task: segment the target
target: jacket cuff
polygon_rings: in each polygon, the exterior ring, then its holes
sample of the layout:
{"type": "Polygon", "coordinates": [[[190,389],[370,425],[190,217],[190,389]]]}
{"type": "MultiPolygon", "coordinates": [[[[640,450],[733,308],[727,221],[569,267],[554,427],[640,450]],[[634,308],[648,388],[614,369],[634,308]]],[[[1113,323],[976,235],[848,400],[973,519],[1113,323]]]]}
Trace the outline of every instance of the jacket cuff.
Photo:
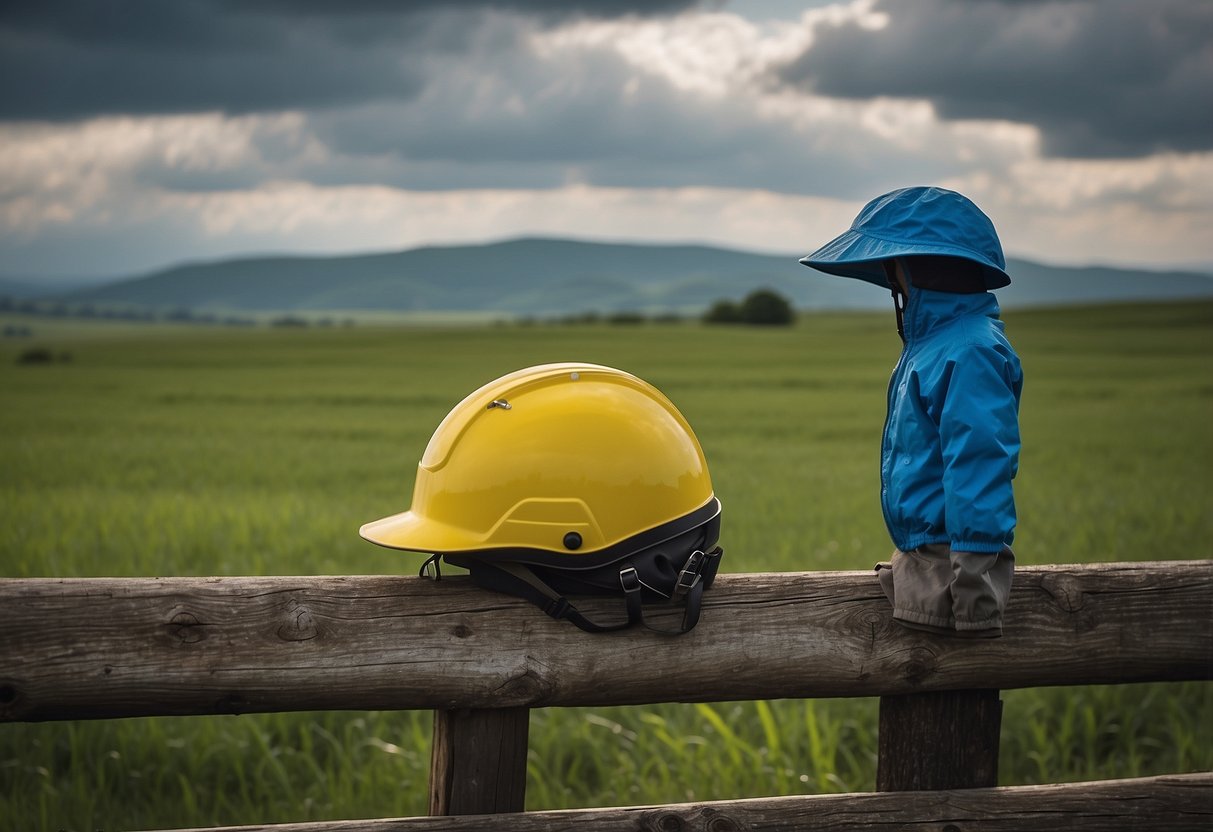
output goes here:
{"type": "Polygon", "coordinates": [[[1001,552],[1005,544],[1001,541],[983,541],[970,539],[968,540],[954,540],[950,542],[950,548],[952,552],[969,552],[983,554],[995,554],[1001,552]]]}

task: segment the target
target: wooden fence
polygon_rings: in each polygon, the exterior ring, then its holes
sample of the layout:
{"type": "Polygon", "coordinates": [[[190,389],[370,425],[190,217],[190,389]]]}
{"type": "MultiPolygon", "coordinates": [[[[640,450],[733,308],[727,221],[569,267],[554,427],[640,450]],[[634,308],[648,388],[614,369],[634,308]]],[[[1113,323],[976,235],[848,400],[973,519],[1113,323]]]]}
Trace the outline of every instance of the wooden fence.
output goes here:
{"type": "MultiPolygon", "coordinates": [[[[705,597],[701,623],[688,635],[667,638],[644,630],[593,636],[544,616],[530,605],[450,577],[439,583],[408,577],[85,578],[0,580],[0,721],[29,721],[331,709],[433,709],[435,717],[429,818],[326,822],[241,828],[299,832],[386,832],[390,830],[694,830],[937,829],[1213,829],[1213,772],[1032,787],[996,787],[1001,688],[1213,679],[1213,560],[1022,568],[1016,573],[1004,637],[994,640],[949,639],[903,629],[891,621],[889,606],[871,572],[721,575],[705,597]],[[539,707],[855,696],[881,696],[877,793],[763,798],[683,805],[523,813],[529,709],[539,707]]],[[[602,617],[617,613],[616,606],[591,600],[584,607],[602,617]]]]}

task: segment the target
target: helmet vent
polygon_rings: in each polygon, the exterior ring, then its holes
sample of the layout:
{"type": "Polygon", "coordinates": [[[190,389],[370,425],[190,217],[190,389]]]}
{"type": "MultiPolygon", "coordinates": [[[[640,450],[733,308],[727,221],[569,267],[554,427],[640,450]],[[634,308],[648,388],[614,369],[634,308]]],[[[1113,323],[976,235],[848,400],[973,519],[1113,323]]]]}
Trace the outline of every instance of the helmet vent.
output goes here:
{"type": "Polygon", "coordinates": [[[490,410],[496,408],[507,410],[512,409],[512,405],[505,399],[496,399],[489,403],[486,409],[490,410]]]}
{"type": "Polygon", "coordinates": [[[580,534],[576,532],[569,532],[564,536],[563,541],[565,548],[572,550],[578,549],[582,544],[582,538],[580,534]]]}

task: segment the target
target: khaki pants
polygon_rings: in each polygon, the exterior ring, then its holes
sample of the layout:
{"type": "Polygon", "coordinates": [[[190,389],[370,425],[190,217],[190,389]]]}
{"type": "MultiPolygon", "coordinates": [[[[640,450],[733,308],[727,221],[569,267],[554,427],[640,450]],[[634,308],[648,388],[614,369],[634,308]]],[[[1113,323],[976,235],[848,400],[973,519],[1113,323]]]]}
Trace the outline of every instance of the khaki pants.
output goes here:
{"type": "Polygon", "coordinates": [[[998,553],[953,552],[947,544],[930,544],[908,552],[894,550],[891,562],[877,564],[876,569],[881,586],[894,608],[893,617],[899,623],[909,628],[965,637],[996,637],[1002,635],[1002,619],[1009,595],[1014,567],[1013,551],[1006,546],[998,553]]]}

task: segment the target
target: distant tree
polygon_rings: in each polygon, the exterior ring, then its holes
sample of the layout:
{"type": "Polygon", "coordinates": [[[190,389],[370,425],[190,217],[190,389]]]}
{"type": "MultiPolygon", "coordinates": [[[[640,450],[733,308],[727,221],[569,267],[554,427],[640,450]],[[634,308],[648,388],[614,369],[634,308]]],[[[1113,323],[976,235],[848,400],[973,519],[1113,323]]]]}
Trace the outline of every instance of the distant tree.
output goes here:
{"type": "Polygon", "coordinates": [[[742,319],[740,307],[733,301],[722,299],[715,302],[703,316],[703,321],[710,324],[731,323],[741,323],[742,319]]]}
{"type": "Polygon", "coordinates": [[[642,313],[634,311],[621,310],[609,314],[606,318],[606,323],[614,325],[630,325],[643,324],[646,319],[642,313]]]}
{"type": "Polygon", "coordinates": [[[750,293],[742,302],[740,308],[740,317],[745,323],[759,325],[791,325],[795,319],[795,314],[791,304],[786,298],[769,289],[759,289],[750,293]]]}
{"type": "Polygon", "coordinates": [[[309,321],[301,317],[292,315],[285,315],[272,319],[271,327],[290,328],[307,328],[309,325],[309,321]]]}
{"type": "Polygon", "coordinates": [[[36,364],[46,364],[51,363],[56,359],[51,350],[42,347],[28,349],[22,352],[16,359],[17,363],[29,365],[36,364]]]}
{"type": "Polygon", "coordinates": [[[551,319],[551,323],[574,326],[579,325],[592,325],[602,322],[602,315],[595,311],[586,311],[579,313],[574,313],[551,319]]]}

